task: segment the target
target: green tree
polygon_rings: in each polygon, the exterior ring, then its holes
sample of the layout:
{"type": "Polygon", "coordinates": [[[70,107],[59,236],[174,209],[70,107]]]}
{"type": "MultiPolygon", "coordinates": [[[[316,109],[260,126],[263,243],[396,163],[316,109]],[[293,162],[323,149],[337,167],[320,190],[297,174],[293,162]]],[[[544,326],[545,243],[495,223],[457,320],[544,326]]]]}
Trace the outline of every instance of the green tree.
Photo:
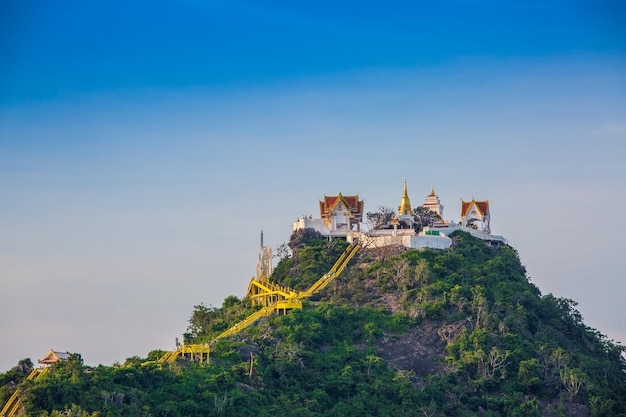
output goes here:
{"type": "Polygon", "coordinates": [[[425,227],[432,226],[437,222],[442,220],[439,214],[423,206],[419,206],[413,209],[414,220],[417,226],[417,231],[421,231],[425,227]]]}
{"type": "Polygon", "coordinates": [[[378,211],[366,213],[366,217],[369,230],[377,230],[387,227],[396,214],[396,210],[392,208],[385,206],[379,206],[378,211]]]}

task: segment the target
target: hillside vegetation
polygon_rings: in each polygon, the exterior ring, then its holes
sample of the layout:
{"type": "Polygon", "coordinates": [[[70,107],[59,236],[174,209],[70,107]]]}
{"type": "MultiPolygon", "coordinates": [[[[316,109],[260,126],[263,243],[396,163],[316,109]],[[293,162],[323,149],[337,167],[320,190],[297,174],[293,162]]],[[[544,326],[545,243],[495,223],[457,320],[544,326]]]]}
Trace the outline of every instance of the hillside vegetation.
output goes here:
{"type": "MultiPolygon", "coordinates": [[[[302,310],[265,319],[233,337],[218,341],[213,347],[210,366],[182,360],[162,368],[151,362],[164,352],[152,351],[147,358],[128,358],[122,366],[88,368],[76,354],[35,381],[24,380],[33,363],[26,359],[10,371],[0,375],[0,404],[6,401],[17,385],[23,391],[23,404],[29,416],[489,416],[626,416],[626,364],[623,347],[585,325],[574,301],[543,294],[528,279],[515,250],[508,246],[493,248],[467,234],[457,233],[449,250],[407,250],[397,247],[363,251],[344,273],[318,296],[305,302],[302,310]]],[[[279,261],[271,280],[303,290],[329,269],[347,244],[342,241],[328,242],[310,231],[291,236],[291,254],[279,261]]],[[[193,308],[185,343],[205,343],[255,310],[249,301],[230,296],[219,309],[201,304],[193,308]]]]}

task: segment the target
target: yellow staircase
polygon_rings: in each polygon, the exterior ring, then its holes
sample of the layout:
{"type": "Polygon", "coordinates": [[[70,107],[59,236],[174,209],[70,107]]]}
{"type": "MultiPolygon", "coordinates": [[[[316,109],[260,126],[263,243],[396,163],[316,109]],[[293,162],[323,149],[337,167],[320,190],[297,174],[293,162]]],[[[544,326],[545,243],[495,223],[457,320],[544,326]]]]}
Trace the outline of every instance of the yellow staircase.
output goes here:
{"type": "Polygon", "coordinates": [[[193,359],[202,358],[202,362],[208,363],[210,359],[210,346],[218,340],[238,333],[258,320],[273,314],[286,314],[289,310],[302,308],[302,299],[307,298],[320,291],[341,274],[351,260],[362,247],[358,242],[354,241],[341,255],[330,270],[320,278],[307,290],[303,292],[297,292],[289,288],[269,282],[265,274],[261,275],[259,279],[252,278],[248,288],[247,295],[254,305],[262,305],[262,308],[239,322],[219,335],[208,345],[184,345],[175,351],[168,352],[159,359],[157,363],[174,363],[178,357],[188,357],[193,359]]]}
{"type": "Polygon", "coordinates": [[[259,280],[252,279],[249,285],[247,296],[252,299],[253,304],[261,304],[265,307],[249,316],[215,338],[212,343],[224,337],[230,336],[239,332],[259,319],[270,315],[274,313],[283,314],[293,309],[302,309],[302,299],[307,298],[323,289],[331,282],[341,274],[349,262],[361,248],[360,244],[355,241],[345,250],[330,270],[314,283],[307,291],[301,292],[297,292],[287,287],[282,287],[268,281],[266,276],[263,274],[259,280]]]}
{"type": "MultiPolygon", "coordinates": [[[[0,412],[0,417],[11,417],[17,415],[19,410],[21,406],[21,401],[20,392],[17,388],[16,390],[9,399],[0,412]]],[[[34,380],[38,378],[47,372],[48,368],[46,367],[44,368],[36,368],[28,375],[27,380],[34,380]]]]}
{"type": "Polygon", "coordinates": [[[261,304],[265,307],[249,316],[215,338],[212,343],[224,337],[230,336],[239,332],[259,319],[270,315],[274,313],[283,314],[293,309],[302,309],[302,299],[307,298],[320,291],[341,274],[349,262],[361,248],[360,244],[355,241],[342,254],[330,270],[324,275],[306,291],[302,292],[297,292],[287,287],[282,287],[268,281],[264,274],[258,281],[253,278],[249,284],[247,296],[252,299],[253,304],[261,304]]]}
{"type": "Polygon", "coordinates": [[[202,363],[209,363],[210,346],[206,344],[188,344],[180,347],[175,351],[168,351],[157,361],[159,364],[168,363],[174,363],[179,357],[186,358],[202,363]]]}
{"type": "Polygon", "coordinates": [[[268,306],[278,301],[293,298],[298,295],[296,292],[288,287],[275,284],[268,281],[266,276],[262,275],[258,281],[253,277],[250,282],[247,293],[247,297],[251,299],[253,305],[259,305],[268,306]]]}

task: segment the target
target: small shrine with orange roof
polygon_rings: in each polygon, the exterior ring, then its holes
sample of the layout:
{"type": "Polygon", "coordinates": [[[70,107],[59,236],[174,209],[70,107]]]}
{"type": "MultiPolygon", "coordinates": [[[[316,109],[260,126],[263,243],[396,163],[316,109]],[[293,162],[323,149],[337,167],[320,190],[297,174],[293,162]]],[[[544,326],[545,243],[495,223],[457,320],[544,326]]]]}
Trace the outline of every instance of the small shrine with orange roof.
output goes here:
{"type": "Polygon", "coordinates": [[[482,201],[476,201],[473,197],[472,200],[468,202],[461,200],[461,225],[470,228],[484,232],[490,233],[490,221],[489,202],[488,200],[482,201]]]}
{"type": "Polygon", "coordinates": [[[64,352],[54,351],[52,348],[43,358],[38,360],[38,363],[44,365],[48,366],[57,363],[57,362],[67,360],[71,354],[68,352],[64,352]]]}

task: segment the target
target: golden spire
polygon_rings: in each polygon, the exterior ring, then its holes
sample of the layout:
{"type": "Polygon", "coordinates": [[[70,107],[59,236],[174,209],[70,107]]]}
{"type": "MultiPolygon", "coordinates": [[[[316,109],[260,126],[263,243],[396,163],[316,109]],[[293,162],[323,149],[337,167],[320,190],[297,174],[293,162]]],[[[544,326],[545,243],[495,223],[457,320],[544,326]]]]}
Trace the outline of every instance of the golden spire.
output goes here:
{"type": "Polygon", "coordinates": [[[432,185],[431,194],[429,195],[434,196],[435,194],[434,185],[432,185]]]}
{"type": "Polygon", "coordinates": [[[410,201],[408,196],[407,189],[406,178],[404,181],[404,190],[403,195],[398,213],[398,215],[412,215],[412,213],[410,201]]]}

